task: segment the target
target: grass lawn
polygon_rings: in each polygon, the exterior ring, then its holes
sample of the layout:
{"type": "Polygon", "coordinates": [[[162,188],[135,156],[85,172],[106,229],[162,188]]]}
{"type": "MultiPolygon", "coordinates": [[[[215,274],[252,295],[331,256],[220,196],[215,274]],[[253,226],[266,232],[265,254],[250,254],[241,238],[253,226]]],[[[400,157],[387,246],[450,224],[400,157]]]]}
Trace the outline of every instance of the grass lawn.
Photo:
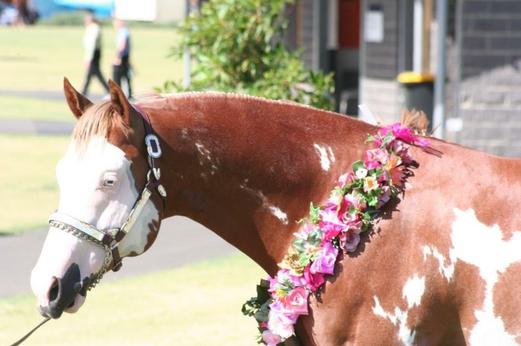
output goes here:
{"type": "Polygon", "coordinates": [[[0,233],[12,233],[46,226],[48,215],[57,207],[58,199],[57,185],[55,175],[55,166],[65,151],[69,141],[69,137],[0,135],[0,168],[0,202],[2,206],[0,210],[0,233]]]}
{"type": "MultiPolygon", "coordinates": [[[[255,321],[241,314],[241,304],[255,294],[255,285],[264,274],[259,267],[243,255],[235,255],[172,270],[101,285],[90,292],[84,305],[76,315],[64,314],[61,319],[49,322],[28,340],[27,345],[73,345],[77,346],[86,345],[174,345],[178,346],[213,345],[256,345],[255,339],[257,331],[255,321]]],[[[8,345],[17,339],[41,319],[36,312],[34,297],[28,295],[0,301],[0,345],[8,345]]]]}
{"type": "Polygon", "coordinates": [[[74,121],[74,117],[70,111],[67,104],[63,101],[36,99],[30,99],[21,97],[7,96],[0,96],[0,118],[21,119],[47,120],[74,121]]]}
{"type": "MultiPolygon", "coordinates": [[[[0,29],[0,70],[2,74],[0,81],[0,89],[23,90],[61,90],[63,77],[67,76],[77,89],[81,89],[84,77],[83,50],[82,40],[83,32],[83,27],[64,27],[38,26],[8,27],[0,29]]],[[[148,92],[155,86],[161,85],[166,79],[176,79],[182,76],[182,63],[168,57],[170,47],[176,42],[176,34],[173,28],[140,28],[131,28],[133,53],[131,57],[135,72],[134,89],[138,92],[148,92]]],[[[102,70],[106,79],[111,76],[111,64],[115,49],[114,37],[115,33],[113,27],[103,27],[103,43],[102,70]]],[[[102,93],[102,89],[97,82],[92,81],[90,92],[102,93]]]]}

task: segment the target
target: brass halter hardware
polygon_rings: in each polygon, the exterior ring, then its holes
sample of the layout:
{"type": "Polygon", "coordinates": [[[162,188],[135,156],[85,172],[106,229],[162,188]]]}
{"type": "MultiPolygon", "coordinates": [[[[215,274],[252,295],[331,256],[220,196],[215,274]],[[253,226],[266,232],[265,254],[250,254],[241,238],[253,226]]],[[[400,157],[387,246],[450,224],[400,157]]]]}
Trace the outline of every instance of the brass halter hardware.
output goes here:
{"type": "Polygon", "coordinates": [[[159,139],[155,134],[151,126],[149,116],[135,105],[137,111],[142,117],[146,135],[144,140],[147,150],[147,160],[149,165],[149,169],[146,176],[147,181],[140,195],[136,201],[127,218],[121,227],[103,230],[98,229],[93,225],[86,223],[71,216],[57,212],[53,213],[49,218],[49,226],[62,230],[79,238],[93,243],[104,248],[105,252],[104,262],[100,270],[96,273],[94,273],[83,283],[84,287],[83,292],[92,289],[101,279],[105,273],[111,270],[118,271],[122,265],[122,260],[119,253],[118,247],[120,243],[132,229],[143,210],[146,204],[155,191],[161,198],[164,210],[167,193],[165,189],[159,182],[161,174],[157,161],[161,157],[162,153],[159,139]]]}

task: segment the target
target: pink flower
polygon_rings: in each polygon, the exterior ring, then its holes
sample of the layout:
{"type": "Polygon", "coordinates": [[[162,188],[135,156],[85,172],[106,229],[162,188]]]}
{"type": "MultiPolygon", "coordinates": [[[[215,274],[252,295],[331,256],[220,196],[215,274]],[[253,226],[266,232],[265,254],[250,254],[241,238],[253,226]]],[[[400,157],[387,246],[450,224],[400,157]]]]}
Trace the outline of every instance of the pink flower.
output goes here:
{"type": "Polygon", "coordinates": [[[303,282],[301,276],[294,275],[290,270],[286,269],[279,269],[279,270],[274,278],[268,277],[268,279],[270,286],[268,290],[273,296],[279,297],[283,297],[286,295],[288,282],[290,282],[292,287],[301,286],[303,282]]]}
{"type": "Polygon", "coordinates": [[[381,167],[381,165],[386,163],[389,156],[387,152],[379,148],[369,150],[365,152],[364,163],[367,168],[368,169],[372,169],[376,168],[381,167]]]}
{"type": "Polygon", "coordinates": [[[344,248],[346,252],[354,252],[357,248],[360,241],[360,235],[357,233],[353,232],[349,232],[346,236],[345,241],[344,248]]]}
{"type": "Polygon", "coordinates": [[[305,267],[304,272],[304,278],[305,284],[307,289],[311,290],[312,292],[316,292],[322,285],[325,281],[324,275],[321,273],[313,273],[310,271],[310,267],[309,265],[305,267]]]}
{"type": "Polygon", "coordinates": [[[320,229],[324,232],[324,239],[325,241],[333,239],[335,237],[347,227],[339,220],[338,215],[336,209],[329,208],[331,209],[325,209],[320,212],[321,220],[319,224],[320,229]]]}
{"type": "Polygon", "coordinates": [[[270,309],[268,319],[268,328],[272,333],[280,336],[283,340],[289,338],[294,332],[294,325],[298,319],[298,315],[286,310],[282,303],[278,300],[276,300],[270,305],[270,309]]]}
{"type": "Polygon", "coordinates": [[[311,273],[334,274],[334,268],[336,260],[338,254],[338,250],[329,242],[324,242],[322,249],[318,253],[317,257],[311,265],[310,269],[311,273]]]}
{"type": "Polygon", "coordinates": [[[344,187],[352,182],[355,178],[355,176],[353,172],[349,172],[342,175],[338,178],[338,185],[340,188],[344,188],[344,187]]]}
{"type": "Polygon", "coordinates": [[[282,303],[287,311],[291,311],[292,314],[303,315],[308,315],[308,297],[309,293],[304,287],[300,286],[295,288],[283,299],[282,298],[282,303]]]}
{"type": "Polygon", "coordinates": [[[282,339],[277,335],[273,333],[269,330],[266,330],[262,332],[262,339],[265,344],[269,346],[275,346],[282,342],[282,339]]]}
{"type": "Polygon", "coordinates": [[[366,204],[364,199],[359,194],[349,193],[351,194],[346,194],[344,198],[352,204],[354,208],[358,210],[362,210],[366,208],[366,204]]]}
{"type": "Polygon", "coordinates": [[[391,125],[392,132],[394,136],[398,139],[403,141],[407,143],[414,143],[417,138],[417,137],[410,128],[403,126],[399,123],[396,123],[391,125]]]}

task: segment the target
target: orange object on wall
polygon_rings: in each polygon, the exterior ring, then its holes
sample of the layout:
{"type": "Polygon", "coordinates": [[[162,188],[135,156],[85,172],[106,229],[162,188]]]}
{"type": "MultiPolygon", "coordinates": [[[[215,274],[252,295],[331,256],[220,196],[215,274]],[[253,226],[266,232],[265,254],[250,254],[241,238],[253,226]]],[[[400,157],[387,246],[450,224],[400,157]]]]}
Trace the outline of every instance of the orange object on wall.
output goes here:
{"type": "Polygon", "coordinates": [[[339,48],[354,48],[358,49],[360,44],[360,0],[338,0],[339,26],[339,48]]]}

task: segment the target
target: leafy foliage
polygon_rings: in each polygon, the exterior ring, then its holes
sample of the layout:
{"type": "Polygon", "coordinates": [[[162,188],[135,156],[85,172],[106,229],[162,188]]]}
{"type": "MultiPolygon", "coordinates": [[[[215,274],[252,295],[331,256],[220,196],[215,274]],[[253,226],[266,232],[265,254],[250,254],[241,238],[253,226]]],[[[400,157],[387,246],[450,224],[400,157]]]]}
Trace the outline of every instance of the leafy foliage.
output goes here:
{"type": "MultiPolygon", "coordinates": [[[[189,48],[194,64],[191,73],[191,85],[187,90],[212,90],[244,93],[274,99],[284,99],[315,106],[321,108],[331,109],[333,105],[331,95],[333,91],[333,83],[332,76],[310,70],[304,66],[297,52],[289,52],[283,45],[283,33],[287,26],[287,21],[284,16],[286,6],[295,0],[210,0],[202,6],[200,12],[192,15],[179,25],[181,41],[173,49],[173,54],[179,57],[183,55],[185,48],[189,48]]],[[[162,87],[162,91],[181,91],[185,90],[178,81],[166,81],[162,87]]]]}

